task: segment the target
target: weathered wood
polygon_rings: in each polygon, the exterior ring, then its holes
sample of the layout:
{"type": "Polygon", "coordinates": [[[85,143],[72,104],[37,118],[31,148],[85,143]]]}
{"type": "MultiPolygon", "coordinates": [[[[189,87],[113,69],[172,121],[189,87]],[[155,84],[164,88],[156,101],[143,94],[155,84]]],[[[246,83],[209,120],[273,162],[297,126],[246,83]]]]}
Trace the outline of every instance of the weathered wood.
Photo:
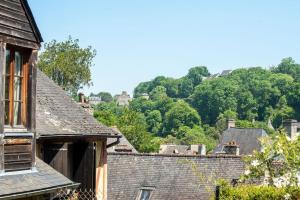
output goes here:
{"type": "Polygon", "coordinates": [[[32,151],[32,145],[30,144],[28,145],[4,145],[4,154],[19,153],[31,153],[32,151]]]}
{"type": "Polygon", "coordinates": [[[2,42],[0,42],[0,72],[1,76],[0,85],[0,133],[3,133],[4,131],[4,99],[3,95],[4,91],[4,72],[6,60],[6,43],[2,42]]]}
{"type": "Polygon", "coordinates": [[[6,8],[9,9],[19,12],[23,12],[22,6],[21,6],[20,2],[16,1],[6,0],[1,0],[0,3],[1,6],[6,8]]]}
{"type": "Polygon", "coordinates": [[[9,145],[16,144],[20,145],[23,144],[30,144],[32,143],[32,139],[27,139],[20,138],[16,139],[5,139],[5,144],[11,144],[9,145]]]}
{"type": "Polygon", "coordinates": [[[74,153],[73,151],[74,158],[73,162],[74,170],[74,174],[73,181],[81,183],[80,188],[83,189],[91,190],[95,191],[95,154],[94,143],[77,143],[75,144],[74,145],[74,153]]]}
{"type": "Polygon", "coordinates": [[[26,162],[32,162],[32,157],[31,153],[16,153],[14,154],[5,154],[4,158],[5,162],[19,161],[26,162]]]}
{"type": "Polygon", "coordinates": [[[8,17],[2,16],[0,19],[0,24],[5,25],[3,26],[8,26],[8,27],[17,29],[29,32],[33,32],[32,31],[30,24],[27,22],[25,22],[14,20],[8,17]]]}
{"type": "Polygon", "coordinates": [[[70,151],[71,153],[70,147],[71,149],[70,144],[66,143],[62,143],[58,144],[45,144],[43,148],[44,154],[44,161],[58,171],[67,177],[72,179],[72,169],[70,168],[72,163],[70,161],[70,151]]]}
{"type": "Polygon", "coordinates": [[[0,33],[7,35],[13,36],[14,37],[23,39],[31,41],[35,41],[35,37],[32,33],[25,31],[16,29],[6,26],[0,24],[0,33]]]}
{"type": "Polygon", "coordinates": [[[36,86],[37,66],[38,52],[37,50],[33,50],[30,57],[29,62],[29,72],[30,70],[29,78],[28,87],[29,85],[28,92],[28,96],[30,97],[28,100],[28,117],[27,115],[28,123],[28,127],[31,132],[35,133],[36,127],[36,86]]]}
{"type": "MultiPolygon", "coordinates": [[[[0,6],[0,16],[3,16],[11,18],[15,20],[26,22],[28,22],[28,18],[26,16],[24,10],[23,12],[21,11],[17,11],[17,12],[14,10],[1,5],[0,6]]],[[[4,0],[0,0],[2,1],[4,0]]]]}
{"type": "Polygon", "coordinates": [[[13,45],[27,48],[32,49],[36,49],[37,51],[40,47],[40,44],[30,41],[24,40],[25,39],[13,38],[12,36],[2,35],[0,33],[0,42],[5,42],[5,43],[13,45]]]}
{"type": "Polygon", "coordinates": [[[4,167],[6,172],[13,171],[27,170],[31,169],[31,161],[29,162],[9,162],[4,164],[4,167]]]}

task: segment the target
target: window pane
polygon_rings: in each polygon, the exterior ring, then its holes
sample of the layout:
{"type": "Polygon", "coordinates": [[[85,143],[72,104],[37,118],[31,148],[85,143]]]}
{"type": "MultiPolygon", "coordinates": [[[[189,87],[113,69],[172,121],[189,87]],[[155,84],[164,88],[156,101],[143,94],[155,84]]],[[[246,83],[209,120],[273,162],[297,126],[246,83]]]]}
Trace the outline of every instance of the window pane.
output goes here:
{"type": "Polygon", "coordinates": [[[9,85],[10,77],[8,76],[6,76],[5,81],[5,100],[9,100],[9,85]]]}
{"type": "Polygon", "coordinates": [[[148,190],[142,190],[141,196],[140,200],[149,200],[150,196],[150,192],[152,191],[148,190]]]}
{"type": "Polygon", "coordinates": [[[9,101],[5,101],[5,114],[4,118],[5,122],[5,125],[9,125],[9,101]]]}
{"type": "Polygon", "coordinates": [[[13,125],[19,125],[23,124],[21,122],[21,103],[19,102],[14,102],[14,120],[13,125]]]}
{"type": "Polygon", "coordinates": [[[23,63],[21,54],[19,53],[21,52],[16,51],[15,54],[15,75],[20,76],[22,75],[22,63],[23,63]]]}
{"type": "Polygon", "coordinates": [[[4,73],[9,74],[10,72],[10,50],[6,50],[6,72],[4,73]]]}
{"type": "Polygon", "coordinates": [[[17,77],[15,77],[14,82],[14,101],[21,101],[21,90],[22,92],[21,88],[22,90],[21,84],[22,80],[21,82],[21,78],[17,77]]]}

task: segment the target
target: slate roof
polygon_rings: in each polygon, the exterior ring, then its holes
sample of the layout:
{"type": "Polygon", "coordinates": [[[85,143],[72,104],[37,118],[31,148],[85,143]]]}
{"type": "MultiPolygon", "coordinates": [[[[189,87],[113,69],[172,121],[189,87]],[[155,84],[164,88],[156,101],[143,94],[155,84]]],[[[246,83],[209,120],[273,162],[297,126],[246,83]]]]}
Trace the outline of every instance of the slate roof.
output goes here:
{"type": "Polygon", "coordinates": [[[41,71],[37,69],[37,92],[36,119],[36,126],[37,138],[42,137],[48,137],[68,135],[86,136],[91,135],[104,136],[109,137],[118,136],[118,133],[113,130],[112,129],[100,124],[93,116],[88,113],[70,97],[67,94],[62,88],[57,85],[41,71]]]}
{"type": "Polygon", "coordinates": [[[229,128],[222,133],[219,144],[214,151],[215,153],[218,152],[222,151],[222,147],[230,142],[234,141],[239,147],[239,151],[241,155],[248,155],[252,154],[253,150],[261,151],[261,146],[259,141],[259,137],[260,138],[268,135],[267,134],[264,129],[256,128],[229,128]]]}
{"type": "Polygon", "coordinates": [[[244,164],[239,156],[198,156],[176,155],[148,154],[136,154],[114,153],[108,153],[108,199],[119,200],[130,200],[135,199],[139,193],[140,189],[144,187],[149,188],[154,188],[151,200],[187,200],[198,199],[205,200],[215,193],[215,181],[221,177],[230,181],[234,179],[238,179],[240,175],[244,172],[244,164]],[[196,166],[195,170],[192,169],[192,165],[196,166]]]}
{"type": "Polygon", "coordinates": [[[0,199],[21,198],[25,196],[23,195],[30,194],[32,197],[36,194],[44,194],[46,189],[49,193],[61,188],[70,187],[74,186],[75,184],[67,178],[62,175],[46,164],[42,161],[36,157],[36,173],[35,171],[28,173],[23,173],[20,171],[21,174],[11,175],[6,175],[0,176],[0,199]]]}

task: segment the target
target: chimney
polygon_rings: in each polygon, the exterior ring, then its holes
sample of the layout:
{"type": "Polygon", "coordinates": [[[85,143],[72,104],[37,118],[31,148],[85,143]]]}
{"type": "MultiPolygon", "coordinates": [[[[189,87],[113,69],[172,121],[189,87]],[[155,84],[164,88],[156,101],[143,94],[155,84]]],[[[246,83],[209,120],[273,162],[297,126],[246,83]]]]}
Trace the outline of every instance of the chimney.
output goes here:
{"type": "Polygon", "coordinates": [[[192,154],[205,155],[206,155],[206,146],[203,144],[199,144],[201,145],[192,145],[190,146],[192,154]]]}
{"type": "Polygon", "coordinates": [[[239,146],[234,142],[236,141],[233,141],[229,142],[230,143],[224,145],[223,148],[223,152],[226,154],[233,155],[237,155],[241,154],[239,152],[239,146]]]}
{"type": "Polygon", "coordinates": [[[235,120],[233,119],[229,119],[231,118],[227,119],[227,129],[231,128],[235,128],[235,120]]]}
{"type": "Polygon", "coordinates": [[[85,98],[83,93],[80,93],[78,94],[79,98],[79,103],[85,103],[85,99],[84,101],[85,98]]]}
{"type": "Polygon", "coordinates": [[[291,139],[291,140],[295,140],[298,137],[299,133],[297,133],[298,125],[297,120],[289,119],[283,121],[283,126],[287,134],[291,139]]]}

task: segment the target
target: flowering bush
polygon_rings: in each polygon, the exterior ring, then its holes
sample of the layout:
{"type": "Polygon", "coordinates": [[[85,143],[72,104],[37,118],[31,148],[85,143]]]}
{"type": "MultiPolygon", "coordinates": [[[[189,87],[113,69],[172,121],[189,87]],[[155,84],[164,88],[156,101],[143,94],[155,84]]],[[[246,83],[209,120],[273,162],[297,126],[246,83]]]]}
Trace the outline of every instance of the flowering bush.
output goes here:
{"type": "Polygon", "coordinates": [[[264,186],[253,185],[242,185],[235,187],[230,186],[229,182],[224,181],[220,181],[220,200],[272,200],[297,200],[300,196],[300,188],[298,187],[284,187],[278,188],[274,186],[269,186],[263,185],[264,186]]]}
{"type": "Polygon", "coordinates": [[[261,138],[262,150],[258,152],[259,151],[254,151],[252,155],[244,158],[246,165],[246,169],[245,173],[242,177],[242,180],[252,181],[263,180],[264,185],[279,187],[299,186],[300,159],[300,141],[299,137],[295,140],[291,140],[284,132],[280,131],[279,133],[272,137],[261,138]]]}

